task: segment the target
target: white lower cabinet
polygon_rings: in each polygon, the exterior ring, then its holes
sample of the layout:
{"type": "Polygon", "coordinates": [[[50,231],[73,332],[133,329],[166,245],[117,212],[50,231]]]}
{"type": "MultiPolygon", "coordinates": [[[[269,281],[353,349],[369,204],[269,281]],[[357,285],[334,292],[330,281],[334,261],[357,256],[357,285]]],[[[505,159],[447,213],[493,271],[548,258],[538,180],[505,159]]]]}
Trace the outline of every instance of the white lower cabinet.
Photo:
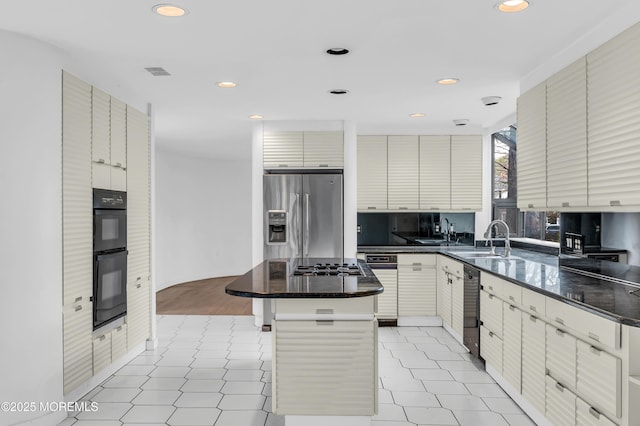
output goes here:
{"type": "Polygon", "coordinates": [[[63,313],[63,363],[64,393],[66,394],[91,377],[93,370],[92,345],[92,306],[91,301],[83,304],[80,303],[64,308],[63,313]]]}
{"type": "Polygon", "coordinates": [[[521,392],[521,379],[522,371],[521,367],[522,361],[522,314],[520,310],[514,306],[504,302],[503,307],[503,317],[504,321],[503,326],[503,375],[508,382],[519,392],[521,392]]]}
{"type": "Polygon", "coordinates": [[[370,416],[376,412],[378,383],[377,374],[377,321],[289,321],[273,320],[272,325],[272,333],[274,355],[273,362],[273,410],[274,414],[299,415],[370,416]]]}
{"type": "Polygon", "coordinates": [[[453,279],[452,275],[448,275],[439,269],[438,268],[437,275],[437,298],[436,296],[437,313],[442,319],[443,323],[451,326],[452,311],[451,311],[453,279]]]}
{"type": "Polygon", "coordinates": [[[610,420],[596,409],[578,397],[576,401],[576,422],[577,426],[616,426],[616,424],[610,420]]]}
{"type": "Polygon", "coordinates": [[[436,302],[436,255],[398,255],[398,316],[435,316],[437,311],[436,302]]]}
{"type": "Polygon", "coordinates": [[[545,345],[546,327],[545,322],[535,316],[531,315],[523,314],[522,319],[522,361],[521,366],[522,372],[521,381],[522,395],[526,399],[541,413],[545,413],[545,399],[546,391],[545,376],[546,372],[545,361],[545,345]]]}
{"type": "Polygon", "coordinates": [[[549,376],[546,376],[546,417],[554,426],[576,426],[576,395],[560,383],[549,376]]]}
{"type": "Polygon", "coordinates": [[[483,359],[497,371],[502,371],[503,365],[503,340],[494,333],[484,326],[480,326],[480,342],[481,340],[480,354],[483,359]]]}
{"type": "Polygon", "coordinates": [[[546,367],[549,375],[559,382],[564,386],[575,389],[576,383],[576,338],[564,331],[547,324],[546,339],[546,367]]]}
{"type": "Polygon", "coordinates": [[[464,295],[463,264],[445,256],[439,255],[436,260],[437,270],[436,274],[437,278],[437,313],[442,319],[444,324],[452,329],[454,333],[454,337],[462,343],[463,332],[464,328],[464,295]]]}
{"type": "Polygon", "coordinates": [[[482,290],[480,293],[480,317],[483,325],[499,337],[502,338],[503,318],[503,302],[494,295],[482,290]]]}
{"type": "Polygon", "coordinates": [[[98,336],[93,339],[93,374],[95,375],[99,372],[106,367],[112,363],[111,353],[112,347],[111,332],[98,336]]]}
{"type": "Polygon", "coordinates": [[[127,331],[126,324],[122,324],[115,329],[111,333],[111,357],[113,361],[114,361],[123,356],[127,353],[127,331]]]}
{"type": "Polygon", "coordinates": [[[396,269],[373,269],[372,271],[378,280],[382,283],[384,290],[382,293],[376,296],[377,300],[377,318],[382,319],[397,319],[398,313],[398,275],[396,269]]]}
{"type": "Polygon", "coordinates": [[[622,406],[621,360],[614,356],[582,341],[577,341],[577,391],[579,395],[596,406],[596,408],[616,417],[621,416],[622,406]]]}
{"type": "Polygon", "coordinates": [[[150,334],[150,304],[149,285],[148,281],[141,280],[138,282],[127,286],[127,348],[132,349],[137,345],[146,341],[150,334]]]}

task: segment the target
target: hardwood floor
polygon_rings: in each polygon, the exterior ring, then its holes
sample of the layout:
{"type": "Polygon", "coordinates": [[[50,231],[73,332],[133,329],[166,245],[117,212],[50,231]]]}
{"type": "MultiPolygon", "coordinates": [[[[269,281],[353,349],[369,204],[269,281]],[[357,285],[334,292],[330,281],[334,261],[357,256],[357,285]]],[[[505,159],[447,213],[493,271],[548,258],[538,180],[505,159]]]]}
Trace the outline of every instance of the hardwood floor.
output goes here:
{"type": "Polygon", "coordinates": [[[194,281],[175,285],[159,291],[156,295],[156,306],[157,314],[170,315],[251,315],[252,307],[251,299],[227,295],[224,291],[225,286],[235,279],[234,276],[194,281]]]}

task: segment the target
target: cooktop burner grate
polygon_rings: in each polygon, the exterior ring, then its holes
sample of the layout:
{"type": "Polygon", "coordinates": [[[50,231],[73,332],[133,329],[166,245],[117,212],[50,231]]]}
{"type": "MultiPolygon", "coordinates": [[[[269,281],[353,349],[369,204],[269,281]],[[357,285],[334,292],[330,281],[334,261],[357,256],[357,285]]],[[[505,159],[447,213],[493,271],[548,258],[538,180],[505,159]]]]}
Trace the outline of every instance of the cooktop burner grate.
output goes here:
{"type": "Polygon", "coordinates": [[[362,275],[360,269],[357,265],[344,263],[343,264],[335,263],[318,263],[314,265],[298,265],[293,274],[295,276],[323,276],[321,275],[330,276],[358,276],[362,275]]]}

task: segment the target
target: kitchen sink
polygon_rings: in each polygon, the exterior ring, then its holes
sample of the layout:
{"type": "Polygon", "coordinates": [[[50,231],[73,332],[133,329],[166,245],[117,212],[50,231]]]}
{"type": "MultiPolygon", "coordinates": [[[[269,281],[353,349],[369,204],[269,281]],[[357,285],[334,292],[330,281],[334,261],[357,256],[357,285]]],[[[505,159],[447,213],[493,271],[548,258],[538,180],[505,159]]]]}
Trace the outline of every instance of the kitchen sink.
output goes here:
{"type": "Polygon", "coordinates": [[[464,258],[478,258],[495,259],[522,260],[522,258],[514,256],[510,256],[509,258],[505,258],[502,254],[497,253],[483,252],[475,252],[477,251],[470,252],[466,252],[452,251],[451,253],[464,258]]]}

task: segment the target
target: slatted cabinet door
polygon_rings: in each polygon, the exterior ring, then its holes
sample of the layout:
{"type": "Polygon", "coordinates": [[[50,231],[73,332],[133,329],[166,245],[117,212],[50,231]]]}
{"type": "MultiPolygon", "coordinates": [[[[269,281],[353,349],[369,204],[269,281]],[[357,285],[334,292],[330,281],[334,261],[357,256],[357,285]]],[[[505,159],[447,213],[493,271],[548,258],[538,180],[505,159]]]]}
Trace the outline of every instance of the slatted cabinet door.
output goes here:
{"type": "Polygon", "coordinates": [[[127,107],[125,103],[115,98],[111,97],[110,100],[110,136],[111,164],[118,168],[126,168],[127,166],[126,150],[127,142],[126,113],[127,107]]]}
{"type": "Polygon", "coordinates": [[[397,270],[393,269],[373,269],[372,271],[378,280],[382,283],[384,290],[382,293],[376,296],[377,300],[377,317],[381,319],[397,319],[398,313],[398,279],[397,270]]]}
{"type": "Polygon", "coordinates": [[[63,71],[63,99],[62,160],[63,256],[63,385],[65,394],[90,378],[92,373],[92,306],[91,302],[93,277],[92,268],[92,235],[93,229],[92,214],[91,163],[91,86],[63,71]]]}
{"type": "Polygon", "coordinates": [[[435,255],[398,255],[398,316],[436,316],[436,282],[435,255]]]}
{"type": "Polygon", "coordinates": [[[303,155],[303,132],[282,132],[264,132],[263,137],[263,165],[265,169],[276,169],[301,168],[304,166],[303,155]]]}
{"type": "Polygon", "coordinates": [[[551,325],[547,324],[546,337],[546,366],[548,374],[563,385],[571,389],[575,389],[576,383],[576,338],[566,332],[551,325]]]}
{"type": "Polygon", "coordinates": [[[420,209],[425,210],[449,210],[451,207],[451,136],[419,136],[420,150],[420,209]]]}
{"type": "Polygon", "coordinates": [[[522,360],[522,312],[512,304],[507,303],[503,303],[503,375],[508,382],[519,392],[521,392],[522,360]]]}
{"type": "Polygon", "coordinates": [[[273,410],[274,414],[305,415],[372,416],[376,410],[377,394],[376,346],[377,321],[273,321],[273,346],[275,351],[273,371],[273,410]]]}
{"type": "Polygon", "coordinates": [[[518,170],[518,190],[517,203],[519,208],[526,210],[546,208],[547,197],[546,188],[546,84],[544,82],[518,97],[517,106],[518,142],[517,158],[518,170]]]}
{"type": "Polygon", "coordinates": [[[597,406],[599,410],[604,411],[611,416],[618,417],[622,416],[622,382],[621,373],[622,363],[620,359],[610,354],[582,341],[577,340],[577,390],[578,394],[597,406]]]}
{"type": "Polygon", "coordinates": [[[462,210],[477,211],[482,210],[482,137],[473,135],[471,136],[451,136],[451,210],[462,210]]]}
{"type": "Polygon", "coordinates": [[[344,167],[344,153],[343,132],[339,131],[311,131],[303,133],[304,145],[303,163],[305,168],[320,169],[324,168],[341,169],[344,167]]]}
{"type": "Polygon", "coordinates": [[[553,425],[562,426],[576,426],[576,395],[560,383],[549,376],[546,376],[546,417],[553,425]]]}
{"type": "Polygon", "coordinates": [[[587,83],[586,60],[584,57],[559,72],[547,80],[547,201],[547,206],[557,208],[587,206],[587,83]]]}
{"type": "Polygon", "coordinates": [[[587,55],[588,91],[588,163],[589,173],[588,184],[589,206],[640,205],[640,166],[640,145],[637,138],[640,133],[640,73],[628,71],[640,68],[640,25],[637,24],[619,35],[587,55]]]}
{"type": "Polygon", "coordinates": [[[546,372],[545,361],[545,338],[546,332],[545,323],[536,316],[523,314],[522,321],[522,395],[541,413],[545,413],[545,403],[546,391],[545,376],[546,372]]]}
{"type": "Polygon", "coordinates": [[[358,211],[367,211],[384,210],[388,208],[387,197],[387,136],[359,136],[357,144],[357,175],[358,195],[357,205],[358,211]]]}
{"type": "Polygon", "coordinates": [[[419,209],[419,141],[417,136],[388,136],[388,208],[391,210],[415,210],[419,209]]]}
{"type": "Polygon", "coordinates": [[[110,364],[112,360],[111,355],[111,332],[98,336],[93,339],[93,374],[96,375],[97,374],[110,364]]]}

